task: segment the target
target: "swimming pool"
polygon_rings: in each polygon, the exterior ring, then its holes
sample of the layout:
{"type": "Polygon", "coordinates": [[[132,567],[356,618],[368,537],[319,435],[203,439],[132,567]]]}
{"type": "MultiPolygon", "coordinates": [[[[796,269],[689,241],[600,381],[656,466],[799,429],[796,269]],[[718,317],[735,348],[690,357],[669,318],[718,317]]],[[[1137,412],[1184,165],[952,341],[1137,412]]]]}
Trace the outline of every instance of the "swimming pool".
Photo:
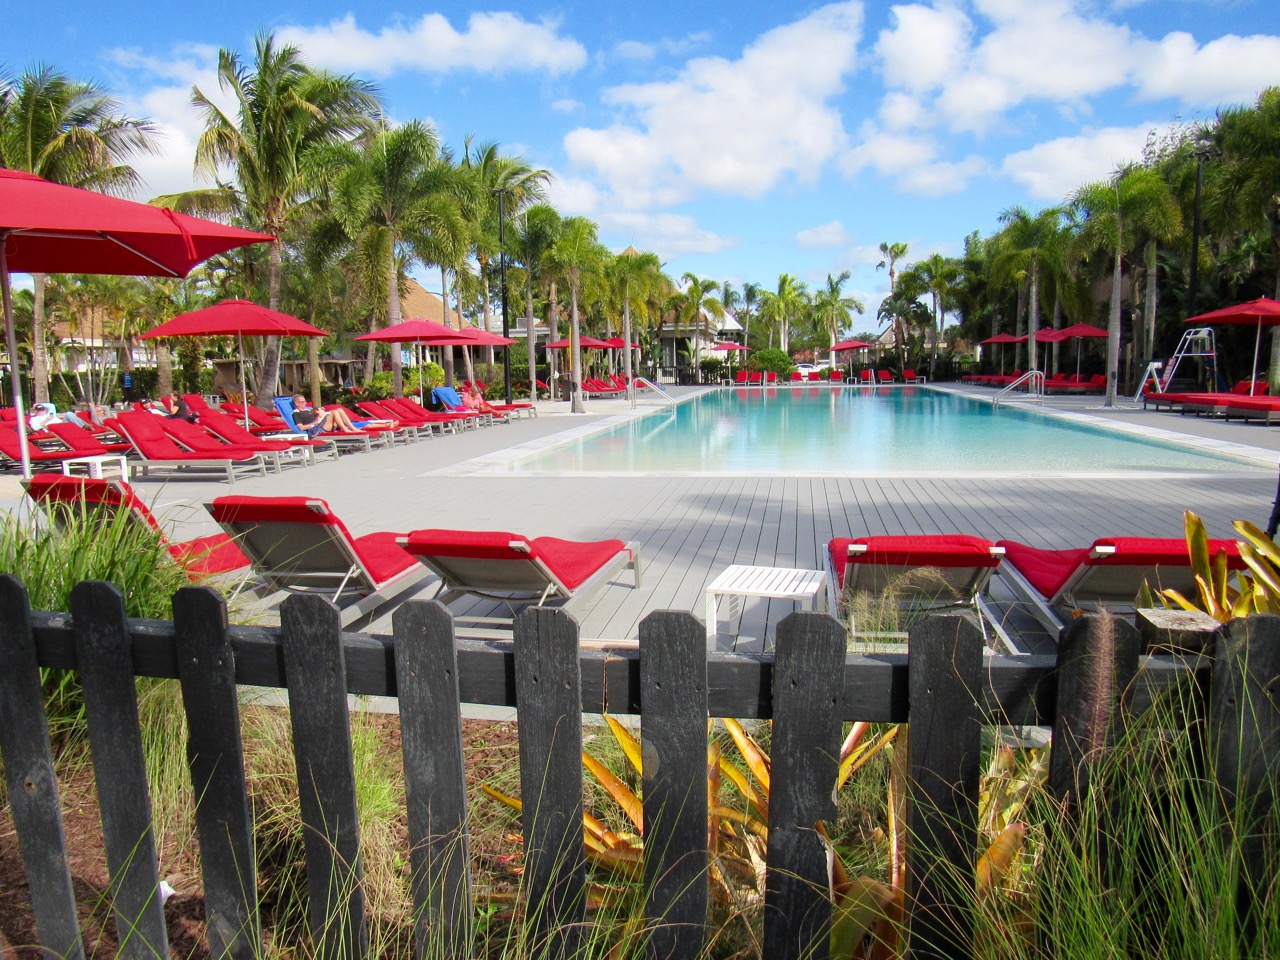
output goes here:
{"type": "Polygon", "coordinates": [[[925,387],[767,389],[712,390],[688,401],[506,463],[504,472],[527,474],[587,474],[879,476],[1018,475],[1048,476],[1249,474],[1274,470],[1274,465],[1186,444],[1155,440],[1104,427],[1007,404],[1001,406],[948,391],[925,387]]]}

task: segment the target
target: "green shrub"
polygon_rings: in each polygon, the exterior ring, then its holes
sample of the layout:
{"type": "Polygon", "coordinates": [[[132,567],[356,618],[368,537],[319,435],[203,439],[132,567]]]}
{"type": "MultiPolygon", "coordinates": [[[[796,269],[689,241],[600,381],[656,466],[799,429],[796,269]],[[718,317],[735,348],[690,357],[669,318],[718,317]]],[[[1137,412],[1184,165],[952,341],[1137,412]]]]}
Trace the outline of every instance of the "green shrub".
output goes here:
{"type": "Polygon", "coordinates": [[[777,373],[780,377],[789,374],[793,366],[792,360],[784,350],[766,348],[753,351],[750,355],[748,363],[751,369],[761,371],[771,371],[777,373]]]}

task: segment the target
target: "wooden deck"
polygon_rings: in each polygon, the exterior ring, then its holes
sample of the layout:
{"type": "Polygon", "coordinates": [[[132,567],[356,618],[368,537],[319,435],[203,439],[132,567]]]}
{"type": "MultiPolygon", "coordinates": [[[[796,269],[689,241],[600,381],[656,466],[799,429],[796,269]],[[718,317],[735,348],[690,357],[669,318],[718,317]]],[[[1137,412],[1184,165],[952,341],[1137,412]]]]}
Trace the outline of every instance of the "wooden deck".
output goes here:
{"type": "MultiPolygon", "coordinates": [[[[1276,490],[1275,472],[1201,479],[932,478],[688,477],[511,477],[473,474],[466,462],[624,411],[623,401],[593,401],[586,417],[557,416],[565,404],[546,404],[539,418],[371,453],[358,454],[269,477],[237,481],[233,492],[249,495],[303,495],[324,497],[354,533],[436,527],[501,530],[578,539],[620,538],[639,542],[644,565],[644,587],[631,590],[628,578],[600,592],[581,620],[584,637],[634,641],[641,618],[660,609],[703,610],[705,586],[731,563],[820,569],[824,546],[831,537],[887,533],[966,533],[1046,547],[1082,546],[1106,535],[1181,536],[1186,508],[1201,514],[1214,536],[1231,536],[1231,521],[1243,517],[1264,525],[1276,490]]],[[[226,483],[145,480],[136,487],[183,538],[215,531],[200,503],[233,490],[226,483]]],[[[1123,408],[1109,417],[1273,450],[1280,449],[1280,432],[1258,424],[1229,424],[1123,408]]],[[[749,601],[739,651],[757,649],[776,621],[794,608],[791,602],[749,601]]],[[[0,507],[16,508],[17,500],[0,500],[0,507]]],[[[372,624],[374,632],[390,628],[381,620],[372,624]]],[[[429,580],[418,596],[431,596],[429,580]]]]}

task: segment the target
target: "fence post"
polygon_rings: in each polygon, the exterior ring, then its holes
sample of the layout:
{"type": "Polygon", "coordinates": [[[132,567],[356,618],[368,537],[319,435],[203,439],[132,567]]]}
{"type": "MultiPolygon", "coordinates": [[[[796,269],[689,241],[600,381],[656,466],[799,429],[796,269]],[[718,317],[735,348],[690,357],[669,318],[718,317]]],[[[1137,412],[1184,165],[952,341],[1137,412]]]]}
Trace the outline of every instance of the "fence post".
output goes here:
{"type": "Polygon", "coordinates": [[[585,917],[585,863],[583,822],[581,685],[577,621],[564,611],[533,607],[518,614],[513,628],[519,738],[522,815],[526,862],[523,882],[532,953],[550,960],[580,955],[585,917]]]}
{"type": "Polygon", "coordinates": [[[393,613],[397,692],[399,697],[414,908],[416,956],[420,957],[464,958],[470,956],[473,909],[470,874],[470,846],[466,827],[467,811],[453,618],[440,602],[408,601],[393,613]]]}
{"type": "Polygon", "coordinates": [[[97,581],[77,583],[70,596],[77,654],[111,885],[116,928],[122,956],[133,958],[166,958],[168,954],[167,933],[161,901],[145,763],[140,733],[130,638],[123,595],[115,585],[97,581]]]}
{"type": "Polygon", "coordinates": [[[1280,617],[1253,615],[1231,621],[1222,628],[1216,648],[1217,655],[1212,677],[1208,736],[1215,756],[1216,781],[1230,820],[1229,833],[1237,836],[1245,866],[1237,888],[1237,914],[1240,919],[1243,956],[1252,954],[1258,921],[1258,901],[1265,896],[1275,876],[1269,860],[1270,849],[1264,826],[1277,800],[1277,766],[1280,755],[1280,617]]]}
{"type": "Polygon", "coordinates": [[[52,956],[83,960],[84,954],[68,862],[58,787],[53,765],[49,730],[33,636],[28,593],[22,582],[9,574],[0,575],[0,747],[6,778],[8,800],[17,832],[40,942],[52,956]]]}
{"type": "Polygon", "coordinates": [[[187,756],[196,802],[196,817],[205,893],[204,909],[211,956],[253,960],[261,955],[263,945],[257,899],[257,883],[253,827],[248,805],[234,658],[229,638],[226,605],[222,597],[210,588],[189,587],[178,590],[173,599],[174,628],[179,672],[188,729],[187,756]]]}
{"type": "Polygon", "coordinates": [[[973,903],[975,894],[980,773],[983,634],[974,614],[968,611],[930,616],[909,632],[909,720],[908,753],[909,774],[907,904],[910,954],[913,958],[967,958],[973,955],[973,903]]]}
{"type": "Polygon", "coordinates": [[[639,629],[642,718],[643,813],[645,845],[644,866],[648,928],[647,958],[654,960],[694,957],[702,951],[707,931],[708,885],[708,773],[706,628],[689,612],[656,611],[643,618],[639,629]]]}
{"type": "Polygon", "coordinates": [[[316,595],[292,595],[281,605],[281,623],[306,861],[311,929],[317,955],[322,960],[354,960],[365,955],[368,947],[353,761],[339,611],[327,599],[316,595]]]}
{"type": "Polygon", "coordinates": [[[1063,631],[1060,641],[1057,672],[1057,699],[1053,730],[1053,748],[1050,753],[1049,788],[1054,797],[1072,808],[1088,800],[1093,768],[1119,733],[1137,672],[1142,640],[1136,627],[1127,621],[1104,614],[1077,618],[1063,631]]]}

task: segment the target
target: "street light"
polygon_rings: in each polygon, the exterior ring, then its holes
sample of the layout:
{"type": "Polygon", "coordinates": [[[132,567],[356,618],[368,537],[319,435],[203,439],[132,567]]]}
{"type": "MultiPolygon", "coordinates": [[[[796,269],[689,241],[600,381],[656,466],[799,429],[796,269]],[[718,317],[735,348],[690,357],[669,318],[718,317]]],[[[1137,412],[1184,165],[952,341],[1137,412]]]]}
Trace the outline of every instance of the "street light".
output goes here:
{"type": "MultiPolygon", "coordinates": [[[[508,190],[498,189],[494,191],[498,197],[500,298],[502,313],[502,335],[506,338],[510,339],[510,325],[507,302],[505,238],[505,217],[504,198],[508,190]]],[[[505,403],[509,405],[513,402],[513,395],[510,344],[504,348],[504,375],[505,403]]]]}

